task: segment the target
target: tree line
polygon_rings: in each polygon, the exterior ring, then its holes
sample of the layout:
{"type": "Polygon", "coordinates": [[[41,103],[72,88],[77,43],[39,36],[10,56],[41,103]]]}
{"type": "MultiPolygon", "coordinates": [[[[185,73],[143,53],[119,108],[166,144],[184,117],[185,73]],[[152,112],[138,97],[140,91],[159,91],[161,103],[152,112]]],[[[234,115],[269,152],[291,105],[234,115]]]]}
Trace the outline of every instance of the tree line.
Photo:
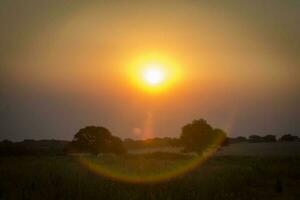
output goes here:
{"type": "Polygon", "coordinates": [[[207,121],[203,119],[198,120],[195,120],[190,123],[183,126],[179,138],[157,138],[141,141],[137,141],[130,139],[121,140],[120,138],[112,134],[108,128],[101,126],[88,126],[80,129],[74,136],[73,141],[65,143],[58,141],[56,142],[60,145],[48,145],[55,141],[44,141],[26,140],[22,142],[14,143],[10,141],[6,140],[0,143],[0,155],[41,155],[49,150],[50,154],[57,152],[61,152],[63,146],[63,152],[69,154],[84,153],[95,154],[103,153],[126,154],[128,149],[133,148],[140,148],[153,147],[158,144],[162,146],[166,145],[177,146],[182,146],[185,153],[193,151],[200,154],[208,148],[213,147],[217,148],[218,146],[222,145],[226,138],[226,132],[220,129],[212,127],[207,121]]]}
{"type": "Polygon", "coordinates": [[[69,143],[69,141],[59,140],[36,140],[26,139],[26,140],[19,142],[14,142],[7,140],[3,140],[0,144],[0,156],[18,156],[33,155],[37,156],[42,155],[63,155],[65,146],[69,143]]]}
{"type": "Polygon", "coordinates": [[[181,145],[184,152],[196,152],[200,154],[204,152],[207,149],[212,147],[217,148],[221,145],[226,141],[226,134],[223,130],[218,128],[214,128],[203,119],[198,119],[200,120],[195,120],[188,124],[182,127],[181,133],[179,138],[177,139],[168,138],[162,139],[155,138],[151,140],[146,140],[142,142],[134,142],[134,140],[128,139],[123,142],[119,137],[113,136],[109,130],[104,127],[90,126],[80,129],[78,133],[76,133],[73,140],[66,146],[66,151],[70,153],[89,153],[93,154],[106,153],[112,153],[121,154],[128,153],[124,143],[127,143],[127,146],[145,147],[150,146],[154,144],[162,144],[168,143],[171,145],[181,145]]]}
{"type": "Polygon", "coordinates": [[[103,153],[126,154],[129,149],[136,149],[160,147],[170,146],[173,147],[181,147],[184,152],[196,152],[199,154],[210,148],[218,148],[225,145],[244,142],[252,143],[267,142],[291,142],[300,141],[299,137],[288,134],[284,135],[277,139],[276,135],[267,135],[263,136],[255,135],[250,135],[248,138],[241,136],[233,138],[231,137],[227,137],[227,133],[221,129],[212,127],[205,119],[197,119],[183,126],[180,134],[178,138],[164,137],[166,138],[154,138],[143,140],[136,140],[128,138],[123,140],[116,136],[114,136],[108,128],[100,126],[87,126],[79,130],[74,136],[73,141],[49,140],[25,140],[21,142],[12,142],[8,140],[3,140],[0,144],[0,156],[11,155],[58,155],[82,153],[95,154],[103,153]]]}
{"type": "Polygon", "coordinates": [[[230,144],[235,143],[240,143],[244,142],[253,143],[270,142],[300,142],[300,138],[297,136],[289,134],[282,135],[282,136],[277,138],[276,136],[271,134],[268,134],[263,136],[257,135],[251,135],[247,138],[242,136],[234,137],[236,138],[230,137],[227,138],[227,142],[230,144]]]}

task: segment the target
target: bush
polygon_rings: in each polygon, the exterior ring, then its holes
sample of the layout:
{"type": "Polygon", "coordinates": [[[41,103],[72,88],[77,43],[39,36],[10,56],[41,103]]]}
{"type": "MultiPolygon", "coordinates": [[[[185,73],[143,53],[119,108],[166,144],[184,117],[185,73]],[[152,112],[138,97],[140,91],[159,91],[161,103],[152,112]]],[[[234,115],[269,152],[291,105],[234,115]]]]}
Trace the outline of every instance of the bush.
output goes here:
{"type": "Polygon", "coordinates": [[[67,146],[66,151],[68,152],[89,153],[95,154],[104,153],[114,153],[119,154],[126,153],[126,150],[121,139],[117,137],[112,135],[110,131],[104,127],[91,126],[87,126],[87,127],[81,129],[76,133],[72,142],[67,146]]]}
{"type": "Polygon", "coordinates": [[[181,142],[184,147],[184,152],[190,152],[194,151],[198,153],[201,153],[211,147],[217,147],[222,145],[226,138],[226,134],[223,130],[219,129],[215,129],[210,125],[203,119],[198,119],[200,120],[195,120],[191,123],[186,125],[182,128],[182,132],[180,138],[181,142]]]}

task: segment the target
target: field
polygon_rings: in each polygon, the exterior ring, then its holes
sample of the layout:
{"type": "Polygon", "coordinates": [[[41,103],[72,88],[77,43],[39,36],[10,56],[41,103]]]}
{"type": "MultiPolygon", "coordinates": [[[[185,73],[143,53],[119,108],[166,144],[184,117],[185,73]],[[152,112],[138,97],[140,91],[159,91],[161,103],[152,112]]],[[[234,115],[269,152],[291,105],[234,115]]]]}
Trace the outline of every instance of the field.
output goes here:
{"type": "MultiPolygon", "coordinates": [[[[279,142],[275,143],[241,143],[231,144],[228,146],[223,147],[222,150],[217,153],[216,156],[300,156],[300,142],[279,142]]],[[[140,154],[158,152],[162,152],[179,153],[183,150],[182,149],[181,147],[162,147],[158,148],[148,148],[133,150],[128,151],[133,154],[140,154]]]]}
{"type": "MultiPolygon", "coordinates": [[[[165,179],[161,182],[143,183],[131,183],[117,180],[102,176],[88,169],[77,160],[70,156],[10,157],[0,157],[0,199],[104,199],[215,199],[297,199],[300,195],[299,184],[300,186],[300,157],[296,155],[290,156],[285,155],[269,156],[218,155],[210,158],[205,162],[193,170],[174,178],[165,179]]],[[[183,164],[193,157],[184,156],[172,153],[149,153],[150,154],[124,156],[120,157],[111,155],[102,157],[92,157],[92,159],[100,165],[110,163],[112,167],[117,166],[127,170],[154,172],[167,169],[165,165],[175,164],[178,165],[183,164]]]]}

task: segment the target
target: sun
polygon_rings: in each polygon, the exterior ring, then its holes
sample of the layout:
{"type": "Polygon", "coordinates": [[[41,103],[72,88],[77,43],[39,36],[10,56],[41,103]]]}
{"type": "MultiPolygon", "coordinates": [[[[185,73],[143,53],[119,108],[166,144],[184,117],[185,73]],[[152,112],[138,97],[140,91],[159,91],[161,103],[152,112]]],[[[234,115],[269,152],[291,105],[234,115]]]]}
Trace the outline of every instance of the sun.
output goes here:
{"type": "Polygon", "coordinates": [[[163,83],[165,81],[166,77],[166,73],[163,69],[163,66],[162,66],[158,64],[148,64],[143,71],[142,75],[145,82],[150,85],[152,86],[156,86],[163,83]]]}
{"type": "Polygon", "coordinates": [[[128,82],[133,88],[137,88],[151,95],[161,94],[164,92],[169,92],[176,87],[181,80],[183,75],[181,68],[178,61],[170,57],[163,54],[159,54],[147,54],[138,56],[129,63],[126,71],[129,82],[128,82]]]}

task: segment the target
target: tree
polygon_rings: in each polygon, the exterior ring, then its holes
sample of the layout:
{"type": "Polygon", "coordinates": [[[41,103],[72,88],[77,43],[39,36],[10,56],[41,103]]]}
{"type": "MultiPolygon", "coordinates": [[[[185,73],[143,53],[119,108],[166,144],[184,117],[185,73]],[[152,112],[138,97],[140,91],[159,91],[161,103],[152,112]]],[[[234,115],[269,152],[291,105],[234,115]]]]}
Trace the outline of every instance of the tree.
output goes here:
{"type": "Polygon", "coordinates": [[[238,143],[247,142],[247,138],[242,136],[239,136],[235,138],[228,138],[229,141],[227,142],[232,143],[238,143]]]}
{"type": "Polygon", "coordinates": [[[0,146],[7,147],[9,147],[13,145],[14,143],[12,141],[5,139],[4,141],[3,139],[0,143],[0,146]]]}
{"type": "Polygon", "coordinates": [[[267,135],[263,137],[264,142],[276,142],[277,140],[275,135],[267,135]]]}
{"type": "Polygon", "coordinates": [[[210,125],[203,119],[198,119],[200,120],[194,120],[193,122],[186,125],[182,128],[182,132],[180,136],[180,138],[181,142],[184,147],[184,151],[187,152],[195,151],[199,153],[201,153],[211,147],[216,147],[222,145],[222,144],[225,140],[226,136],[226,134],[223,130],[219,129],[215,129],[210,125]]]}
{"type": "Polygon", "coordinates": [[[117,154],[126,153],[126,150],[121,139],[117,137],[112,135],[110,131],[106,128],[105,127],[91,126],[87,126],[87,127],[80,129],[75,135],[73,140],[70,144],[68,148],[69,149],[74,150],[78,152],[83,152],[95,154],[102,153],[115,153],[117,154]]]}
{"type": "Polygon", "coordinates": [[[248,141],[251,143],[256,143],[263,142],[263,138],[261,136],[257,135],[251,135],[248,137],[248,141]]]}
{"type": "Polygon", "coordinates": [[[299,137],[297,136],[296,136],[289,134],[285,134],[287,135],[283,135],[279,140],[279,141],[290,142],[299,141],[299,137]]]}

